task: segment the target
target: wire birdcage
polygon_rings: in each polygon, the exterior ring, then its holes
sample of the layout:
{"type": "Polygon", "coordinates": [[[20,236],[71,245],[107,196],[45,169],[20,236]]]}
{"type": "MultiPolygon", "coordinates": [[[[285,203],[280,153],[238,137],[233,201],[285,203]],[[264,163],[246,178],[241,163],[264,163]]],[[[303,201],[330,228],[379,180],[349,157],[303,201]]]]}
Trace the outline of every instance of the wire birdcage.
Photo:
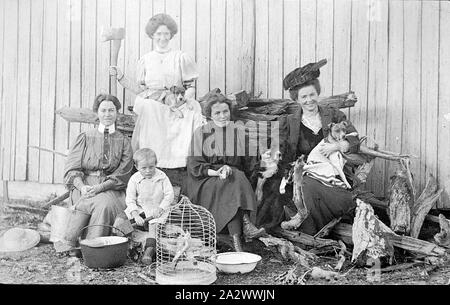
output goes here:
{"type": "Polygon", "coordinates": [[[183,196],[178,204],[170,208],[163,223],[158,224],[157,228],[156,243],[157,258],[156,263],[156,281],[160,284],[177,284],[181,285],[210,284],[216,280],[216,267],[214,261],[216,253],[216,227],[214,219],[211,213],[203,207],[191,203],[187,197],[183,196]]]}

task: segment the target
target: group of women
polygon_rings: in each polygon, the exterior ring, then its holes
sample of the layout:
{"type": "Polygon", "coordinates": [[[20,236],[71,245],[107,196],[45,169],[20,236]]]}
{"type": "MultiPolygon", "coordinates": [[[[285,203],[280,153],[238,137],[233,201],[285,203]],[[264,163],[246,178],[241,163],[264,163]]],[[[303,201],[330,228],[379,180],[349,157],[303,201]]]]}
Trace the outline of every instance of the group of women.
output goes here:
{"type": "MultiPolygon", "coordinates": [[[[195,89],[194,84],[198,76],[195,63],[186,53],[170,49],[169,42],[177,32],[177,23],[167,14],[159,14],[152,17],[146,27],[146,32],[154,43],[154,49],[140,59],[136,83],[131,81],[116,67],[111,67],[110,73],[116,75],[120,83],[137,94],[133,110],[138,116],[131,141],[116,129],[115,121],[121,105],[116,97],[109,95],[100,95],[95,99],[93,110],[99,115],[99,127],[80,134],[71,149],[66,162],[64,181],[71,192],[70,199],[77,209],[91,214],[90,225],[112,224],[125,208],[124,192],[133,168],[132,152],[139,148],[148,147],[156,152],[159,167],[171,178],[174,168],[186,174],[182,182],[182,190],[194,204],[202,205],[213,214],[218,232],[227,231],[232,237],[235,250],[242,251],[241,238],[251,239],[262,235],[285,220],[283,224],[313,234],[322,228],[327,222],[348,212],[354,205],[349,190],[326,185],[309,177],[305,177],[302,186],[304,201],[308,210],[308,217],[303,221],[297,221],[297,215],[289,220],[284,218],[284,205],[292,205],[292,187],[283,195],[278,190],[285,167],[302,154],[307,155],[329,132],[325,127],[331,122],[339,122],[346,119],[344,114],[338,110],[318,106],[318,97],[320,93],[319,70],[298,68],[285,78],[284,86],[289,92],[292,100],[297,101],[300,106],[297,113],[280,118],[280,149],[283,157],[277,174],[267,180],[264,186],[262,203],[257,204],[254,188],[259,170],[259,157],[248,154],[248,141],[247,134],[241,125],[233,124],[231,103],[223,94],[210,94],[203,110],[194,98],[195,89]],[[186,88],[185,97],[189,102],[179,107],[183,115],[178,117],[160,100],[171,86],[181,86],[186,88]],[[257,227],[251,221],[250,212],[256,213],[257,227]],[[269,214],[257,215],[261,211],[266,211],[267,206],[271,206],[269,214]]],[[[338,151],[344,152],[358,152],[358,139],[354,136],[338,144],[327,144],[321,149],[325,155],[338,151]]],[[[109,228],[102,226],[89,227],[87,238],[110,234],[109,228]]]]}

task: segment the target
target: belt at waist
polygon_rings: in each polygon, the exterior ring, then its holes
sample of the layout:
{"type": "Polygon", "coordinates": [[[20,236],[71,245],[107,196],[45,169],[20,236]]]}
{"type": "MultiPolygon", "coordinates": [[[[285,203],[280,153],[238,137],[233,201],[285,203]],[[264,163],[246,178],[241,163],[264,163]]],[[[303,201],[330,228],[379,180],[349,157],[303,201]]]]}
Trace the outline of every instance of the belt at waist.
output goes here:
{"type": "Polygon", "coordinates": [[[85,171],[85,174],[89,176],[104,176],[104,174],[102,170],[98,170],[96,171],[85,171]]]}

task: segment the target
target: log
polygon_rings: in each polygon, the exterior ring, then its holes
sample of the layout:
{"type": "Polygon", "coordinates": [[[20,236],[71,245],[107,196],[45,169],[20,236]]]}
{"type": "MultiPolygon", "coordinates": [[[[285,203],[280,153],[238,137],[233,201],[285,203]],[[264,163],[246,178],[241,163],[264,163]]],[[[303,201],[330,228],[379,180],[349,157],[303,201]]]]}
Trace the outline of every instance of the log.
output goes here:
{"type": "MultiPolygon", "coordinates": [[[[365,192],[360,194],[357,196],[374,207],[376,207],[384,210],[388,210],[389,206],[387,202],[377,199],[373,193],[369,192],[365,192]]],[[[425,217],[426,220],[439,224],[439,217],[433,215],[427,214],[425,217]]]]}
{"type": "Polygon", "coordinates": [[[301,247],[323,248],[328,247],[332,247],[339,248],[340,246],[338,242],[334,240],[328,239],[316,238],[316,239],[312,236],[307,234],[296,231],[290,231],[279,228],[272,229],[272,232],[276,235],[284,238],[290,241],[295,245],[297,244],[301,247]]]}
{"type": "MultiPolygon", "coordinates": [[[[446,256],[446,250],[436,244],[414,238],[407,236],[399,236],[393,233],[390,237],[393,246],[399,248],[403,249],[416,254],[428,256],[446,256]]],[[[343,223],[338,223],[333,229],[332,233],[334,237],[341,240],[345,243],[349,245],[353,245],[352,234],[352,225],[343,223]]]]}
{"type": "Polygon", "coordinates": [[[275,246],[285,260],[291,260],[307,268],[309,268],[314,264],[318,262],[318,258],[316,255],[304,250],[299,247],[295,247],[292,243],[284,239],[275,237],[270,235],[265,236],[257,238],[262,242],[268,247],[275,246]]]}
{"type": "MultiPolygon", "coordinates": [[[[280,111],[280,107],[285,107],[287,113],[294,113],[298,108],[298,104],[290,100],[271,99],[263,100],[257,99],[247,100],[247,94],[240,91],[228,96],[237,107],[235,114],[237,120],[268,121],[276,120],[280,115],[276,113],[285,113],[280,111]],[[245,103],[267,107],[256,110],[270,113],[257,113],[253,111],[251,107],[241,110],[238,109],[248,104],[245,103]],[[277,106],[267,106],[273,103],[277,103],[277,106]],[[273,108],[273,111],[267,111],[273,108]]],[[[97,114],[90,109],[86,108],[79,108],[63,107],[55,112],[68,122],[73,122],[93,124],[98,124],[97,114]]],[[[353,107],[357,100],[353,92],[350,92],[326,98],[319,101],[319,105],[330,105],[337,108],[344,108],[353,107]]],[[[119,114],[117,118],[116,125],[119,130],[127,134],[131,134],[134,128],[136,115],[119,114]]],[[[206,100],[209,94],[221,91],[217,88],[199,99],[201,105],[204,107],[202,101],[206,100]]]]}
{"type": "Polygon", "coordinates": [[[32,207],[24,205],[14,204],[7,204],[6,207],[8,208],[25,211],[38,214],[45,215],[48,213],[48,210],[39,208],[32,207]]]}
{"type": "Polygon", "coordinates": [[[360,256],[364,254],[373,259],[378,259],[382,257],[388,257],[392,260],[394,254],[394,250],[389,238],[389,235],[394,233],[390,229],[379,220],[375,215],[373,209],[370,205],[359,199],[355,199],[357,204],[352,230],[353,252],[351,261],[355,262],[360,256]]]}
{"type": "Polygon", "coordinates": [[[409,159],[403,159],[400,161],[401,167],[391,179],[390,195],[389,202],[389,214],[392,230],[397,233],[409,235],[414,238],[418,237],[425,218],[428,213],[434,204],[439,198],[443,190],[438,189],[436,179],[430,174],[427,180],[426,186],[418,198],[416,198],[416,193],[411,172],[409,168],[409,159]]]}
{"type": "Polygon", "coordinates": [[[390,223],[390,228],[398,234],[404,234],[408,235],[410,232],[411,209],[414,199],[412,185],[409,181],[407,170],[407,166],[401,166],[390,179],[389,213],[390,223]]]}
{"type": "Polygon", "coordinates": [[[446,219],[444,215],[440,214],[439,216],[439,220],[440,226],[441,231],[434,236],[434,240],[436,241],[438,245],[448,248],[450,248],[450,221],[446,219]]]}
{"type": "MultiPolygon", "coordinates": [[[[69,122],[73,122],[93,124],[98,124],[98,119],[97,114],[90,109],[86,108],[79,108],[63,107],[55,112],[59,115],[64,119],[69,122]]],[[[119,130],[125,133],[132,133],[134,128],[135,122],[135,115],[128,115],[119,113],[117,117],[116,125],[119,130]]]]}
{"type": "Polygon", "coordinates": [[[46,203],[41,207],[44,209],[46,209],[54,205],[58,204],[62,202],[69,197],[70,192],[68,191],[63,194],[57,197],[46,203]]]}
{"type": "Polygon", "coordinates": [[[435,178],[430,174],[425,187],[423,191],[419,197],[414,203],[412,208],[411,221],[411,229],[410,236],[416,238],[418,237],[423,224],[423,222],[426,216],[440,196],[444,189],[437,189],[437,183],[435,178]]]}

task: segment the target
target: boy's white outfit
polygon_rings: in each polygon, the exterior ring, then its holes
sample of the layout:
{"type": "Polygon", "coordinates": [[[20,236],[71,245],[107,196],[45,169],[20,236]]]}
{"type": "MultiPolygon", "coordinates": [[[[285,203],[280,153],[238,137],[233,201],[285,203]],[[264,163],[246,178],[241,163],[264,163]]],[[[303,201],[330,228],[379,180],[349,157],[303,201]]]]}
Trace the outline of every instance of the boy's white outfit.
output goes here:
{"type": "MultiPolygon", "coordinates": [[[[132,219],[131,213],[136,210],[139,214],[144,213],[146,217],[150,217],[156,209],[160,208],[166,211],[174,201],[174,191],[171,182],[164,172],[158,169],[155,169],[155,173],[152,178],[145,178],[139,171],[132,175],[128,183],[126,194],[126,207],[125,212],[128,218],[132,219]]],[[[156,224],[149,224],[149,238],[155,238],[156,234],[156,224]]]]}

